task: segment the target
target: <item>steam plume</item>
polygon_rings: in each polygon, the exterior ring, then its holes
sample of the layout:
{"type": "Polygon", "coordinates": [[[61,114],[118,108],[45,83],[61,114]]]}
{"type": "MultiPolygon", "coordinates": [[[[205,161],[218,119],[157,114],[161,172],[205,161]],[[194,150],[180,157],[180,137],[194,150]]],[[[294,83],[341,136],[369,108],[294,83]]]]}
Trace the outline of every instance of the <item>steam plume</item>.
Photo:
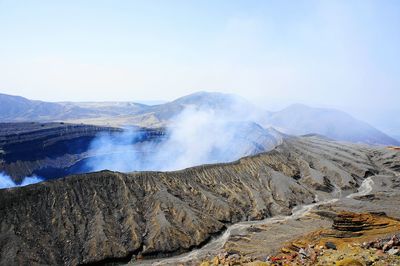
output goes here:
{"type": "Polygon", "coordinates": [[[24,186],[36,183],[43,181],[43,179],[35,175],[27,177],[24,178],[22,182],[23,183],[18,184],[14,182],[12,178],[3,172],[0,172],[0,189],[8,188],[13,187],[17,187],[24,186]]]}
{"type": "Polygon", "coordinates": [[[86,171],[97,171],[105,169],[120,171],[161,170],[160,171],[181,169],[197,165],[232,161],[244,156],[271,149],[277,144],[276,138],[258,124],[246,121],[249,117],[242,115],[237,116],[238,112],[218,112],[210,108],[197,108],[188,106],[180,114],[173,118],[167,130],[165,139],[158,142],[152,142],[136,143],[143,133],[131,129],[118,136],[101,135],[92,142],[90,151],[93,156],[86,163],[86,171]]]}

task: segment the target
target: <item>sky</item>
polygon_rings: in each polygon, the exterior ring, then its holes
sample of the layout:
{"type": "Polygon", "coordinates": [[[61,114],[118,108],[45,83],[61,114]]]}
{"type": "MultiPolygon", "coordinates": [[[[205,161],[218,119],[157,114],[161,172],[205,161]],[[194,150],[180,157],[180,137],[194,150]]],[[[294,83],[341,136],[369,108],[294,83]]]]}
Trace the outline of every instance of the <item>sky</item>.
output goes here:
{"type": "Polygon", "coordinates": [[[197,91],[215,91],[238,94],[268,109],[275,109],[296,102],[319,106],[326,106],[339,108],[371,121],[373,116],[378,120],[385,115],[391,117],[399,111],[400,85],[400,1],[382,0],[288,1],[176,0],[110,1],[92,0],[80,1],[76,0],[60,1],[0,0],[0,92],[48,101],[117,101],[170,100],[197,91]]]}

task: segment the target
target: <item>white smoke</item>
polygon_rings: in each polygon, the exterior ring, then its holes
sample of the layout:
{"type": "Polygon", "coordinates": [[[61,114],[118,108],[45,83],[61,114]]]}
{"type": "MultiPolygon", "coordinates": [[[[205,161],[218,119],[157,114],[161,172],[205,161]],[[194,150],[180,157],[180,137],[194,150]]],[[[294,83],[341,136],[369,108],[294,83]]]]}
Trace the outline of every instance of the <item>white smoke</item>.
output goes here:
{"type": "Polygon", "coordinates": [[[174,119],[168,131],[169,138],[159,146],[157,151],[154,157],[154,161],[163,163],[153,170],[174,170],[202,164],[230,161],[237,159],[232,153],[228,154],[229,146],[234,144],[235,133],[240,129],[234,127],[234,123],[231,119],[227,119],[218,115],[212,110],[197,110],[193,108],[187,108],[174,119]]]}
{"type": "Polygon", "coordinates": [[[155,170],[163,171],[181,169],[197,165],[233,161],[241,157],[270,149],[276,144],[273,136],[269,132],[253,122],[248,122],[249,117],[244,115],[236,115],[240,112],[224,113],[218,112],[210,108],[197,108],[189,106],[170,121],[165,137],[162,141],[136,143],[138,138],[142,137],[143,131],[128,130],[119,136],[107,135],[101,135],[92,142],[89,151],[92,156],[85,165],[85,171],[97,171],[106,169],[125,172],[132,171],[155,170]]]}
{"type": "Polygon", "coordinates": [[[85,170],[90,171],[97,171],[106,169],[127,172],[141,167],[139,164],[140,159],[139,152],[139,147],[132,147],[132,144],[140,137],[142,133],[133,129],[126,129],[121,135],[112,135],[105,133],[101,134],[93,140],[89,148],[89,152],[97,155],[86,162],[85,166],[85,170]]]}
{"type": "Polygon", "coordinates": [[[15,187],[19,187],[37,183],[43,181],[43,179],[35,175],[29,176],[30,177],[25,177],[21,183],[19,184],[15,183],[12,178],[3,172],[0,172],[0,189],[15,187]]]}

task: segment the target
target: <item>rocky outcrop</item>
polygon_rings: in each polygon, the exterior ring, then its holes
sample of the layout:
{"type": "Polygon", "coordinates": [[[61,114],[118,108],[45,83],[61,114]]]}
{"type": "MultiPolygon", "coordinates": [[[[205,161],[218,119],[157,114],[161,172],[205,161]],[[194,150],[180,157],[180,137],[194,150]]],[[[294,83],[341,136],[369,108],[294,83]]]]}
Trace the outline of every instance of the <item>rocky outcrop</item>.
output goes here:
{"type": "Polygon", "coordinates": [[[132,254],[141,254],[141,256],[161,256],[166,254],[177,253],[202,245],[213,235],[222,231],[229,224],[248,219],[260,219],[280,214],[289,214],[294,206],[313,202],[316,195],[320,197],[331,197],[337,195],[324,191],[317,190],[313,183],[320,181],[320,176],[326,176],[336,189],[349,189],[353,191],[359,186],[368,170],[376,170],[370,156],[371,150],[360,146],[344,145],[312,137],[307,138],[288,139],[273,151],[242,159],[233,163],[201,166],[173,172],[142,172],[126,174],[108,171],[72,176],[25,187],[0,190],[0,265],[28,265],[55,264],[74,265],[103,262],[124,259],[129,260],[132,254]]]}
{"type": "Polygon", "coordinates": [[[364,215],[360,214],[348,213],[344,212],[339,214],[333,221],[332,228],[338,231],[343,232],[357,232],[379,228],[385,227],[389,225],[389,222],[383,221],[377,222],[376,215],[364,215]]]}

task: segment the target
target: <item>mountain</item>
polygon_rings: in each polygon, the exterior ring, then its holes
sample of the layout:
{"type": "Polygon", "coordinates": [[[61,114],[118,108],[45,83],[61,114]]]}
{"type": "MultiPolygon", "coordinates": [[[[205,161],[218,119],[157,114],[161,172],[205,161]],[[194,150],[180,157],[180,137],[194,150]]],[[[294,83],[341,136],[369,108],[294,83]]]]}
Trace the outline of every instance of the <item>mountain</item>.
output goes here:
{"type": "Polygon", "coordinates": [[[223,119],[238,121],[250,121],[255,122],[265,127],[273,127],[284,133],[296,135],[313,134],[320,134],[333,139],[358,143],[392,145],[400,145],[400,142],[368,124],[355,118],[348,114],[338,110],[323,108],[314,108],[298,104],[292,105],[278,112],[269,112],[258,108],[241,97],[231,94],[204,92],[198,92],[177,99],[173,101],[162,104],[150,106],[131,102],[70,102],[50,103],[38,101],[32,101],[18,96],[0,95],[0,121],[4,122],[27,121],[63,121],[76,124],[80,123],[115,127],[134,126],[156,128],[169,126],[174,119],[181,114],[183,110],[204,111],[210,111],[223,119]]]}
{"type": "MultiPolygon", "coordinates": [[[[389,192],[398,187],[396,179],[400,157],[399,152],[383,148],[374,148],[350,144],[343,144],[314,137],[287,138],[273,151],[242,159],[232,163],[200,166],[179,171],[167,172],[146,172],[124,173],[105,171],[95,173],[71,176],[24,187],[0,190],[0,265],[78,265],[92,263],[98,265],[128,261],[134,256],[155,257],[169,256],[202,246],[233,223],[289,214],[301,210],[295,206],[313,203],[318,198],[327,200],[338,197],[341,201],[340,209],[362,206],[374,206],[368,199],[374,202],[396,194],[389,192]],[[381,183],[375,187],[376,197],[372,194],[357,206],[357,202],[344,196],[363,188],[364,180],[371,176],[381,183]]],[[[254,234],[264,229],[249,228],[249,233],[254,234]]],[[[324,215],[331,215],[334,210],[330,209],[324,215]]],[[[238,241],[241,236],[235,236],[238,241]]]]}
{"type": "MultiPolygon", "coordinates": [[[[96,114],[91,115],[102,116],[109,116],[111,117],[123,115],[132,115],[137,113],[142,110],[147,108],[147,105],[133,102],[59,102],[58,104],[68,107],[72,109],[75,108],[79,108],[82,110],[86,110],[96,114]]],[[[82,113],[84,114],[79,115],[84,118],[86,114],[82,113]]]]}
{"type": "Polygon", "coordinates": [[[247,120],[257,113],[262,113],[263,111],[258,109],[258,108],[246,100],[234,94],[229,94],[210,92],[198,92],[185,96],[181,97],[173,101],[158,105],[150,106],[139,111],[136,115],[131,117],[131,122],[140,124],[142,126],[155,127],[166,126],[178,115],[184,110],[188,108],[195,110],[211,110],[221,117],[228,117],[232,120],[247,120]]]}
{"type": "Polygon", "coordinates": [[[372,117],[369,117],[370,124],[371,124],[388,134],[395,139],[400,142],[400,116],[397,114],[400,114],[400,107],[394,107],[394,108],[387,110],[383,110],[377,113],[372,117]]]}
{"type": "Polygon", "coordinates": [[[23,97],[0,94],[0,117],[1,121],[16,121],[43,120],[52,119],[59,114],[66,111],[63,106],[55,103],[50,103],[39,101],[35,101],[29,100],[23,97]]]}
{"type": "Polygon", "coordinates": [[[177,99],[171,102],[155,106],[153,106],[143,111],[147,113],[151,112],[155,113],[160,119],[169,119],[175,116],[185,108],[190,107],[197,109],[209,109],[226,115],[233,113],[238,116],[242,116],[248,114],[249,112],[253,112],[258,111],[256,107],[245,99],[233,94],[229,94],[210,92],[197,92],[177,99]]]}
{"type": "Polygon", "coordinates": [[[0,122],[22,122],[39,121],[43,122],[56,121],[66,121],[75,119],[103,117],[110,117],[122,115],[134,114],[146,106],[146,105],[129,102],[87,102],[77,103],[67,102],[53,103],[26,99],[22,97],[3,94],[0,94],[0,122]]]}
{"type": "Polygon", "coordinates": [[[285,133],[295,135],[302,135],[312,133],[320,134],[333,139],[358,143],[392,145],[399,145],[398,141],[366,123],[357,119],[346,113],[335,109],[319,108],[314,108],[299,104],[294,104],[278,112],[270,113],[266,119],[266,124],[272,126],[285,133]]]}

